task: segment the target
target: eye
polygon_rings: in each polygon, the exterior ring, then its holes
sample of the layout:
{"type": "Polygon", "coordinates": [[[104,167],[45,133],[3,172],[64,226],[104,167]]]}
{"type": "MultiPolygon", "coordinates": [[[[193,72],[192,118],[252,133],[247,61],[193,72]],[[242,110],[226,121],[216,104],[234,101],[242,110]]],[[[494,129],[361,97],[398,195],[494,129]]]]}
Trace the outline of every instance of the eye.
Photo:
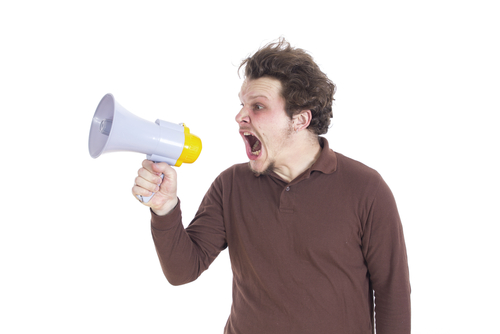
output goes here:
{"type": "Polygon", "coordinates": [[[256,104],[254,106],[255,111],[256,110],[262,110],[264,107],[262,105],[256,104]]]}

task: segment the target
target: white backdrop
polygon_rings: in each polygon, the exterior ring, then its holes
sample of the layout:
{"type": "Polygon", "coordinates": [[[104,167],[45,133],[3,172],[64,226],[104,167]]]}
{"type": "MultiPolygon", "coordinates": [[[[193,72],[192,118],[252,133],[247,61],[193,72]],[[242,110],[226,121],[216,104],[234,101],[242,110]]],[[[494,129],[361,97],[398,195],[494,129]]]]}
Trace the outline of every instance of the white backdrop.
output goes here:
{"type": "Polygon", "coordinates": [[[500,58],[498,10],[493,1],[280,1],[55,1],[3,1],[0,6],[0,92],[2,164],[0,247],[0,333],[222,333],[231,305],[231,270],[226,250],[196,282],[180,287],[169,286],[161,271],[150,235],[149,211],[132,197],[130,190],[144,155],[129,153],[106,154],[95,160],[88,155],[87,143],[91,118],[101,97],[110,91],[125,108],[144,119],[186,123],[203,141],[203,152],[195,164],[179,167],[179,193],[187,226],[210,183],[224,168],[247,160],[234,118],[239,109],[238,92],[242,83],[236,72],[240,61],[263,45],[283,35],[293,45],[308,50],[338,87],[332,128],[326,136],[333,149],[378,170],[394,192],[404,225],[410,267],[414,333],[498,333],[498,248],[494,245],[500,221],[495,208],[499,201],[498,153],[500,144],[498,131],[500,58]]]}

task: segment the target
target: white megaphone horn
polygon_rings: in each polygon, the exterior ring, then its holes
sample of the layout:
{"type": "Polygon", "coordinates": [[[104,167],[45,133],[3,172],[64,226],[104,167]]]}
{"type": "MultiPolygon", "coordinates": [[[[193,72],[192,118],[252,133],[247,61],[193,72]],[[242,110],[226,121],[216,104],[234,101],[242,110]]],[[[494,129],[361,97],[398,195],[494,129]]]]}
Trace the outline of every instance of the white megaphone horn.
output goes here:
{"type": "MultiPolygon", "coordinates": [[[[202,148],[202,144],[200,138],[190,133],[189,128],[183,124],[176,124],[157,119],[155,123],[147,121],[131,113],[117,103],[112,94],[107,94],[101,100],[93,117],[89,137],[89,152],[92,158],[97,158],[103,153],[123,151],[131,151],[146,154],[148,160],[156,162],[165,162],[173,166],[179,166],[183,163],[193,163],[198,157],[202,148]]],[[[147,197],[138,196],[139,200],[147,203],[154,195],[147,197]]]]}

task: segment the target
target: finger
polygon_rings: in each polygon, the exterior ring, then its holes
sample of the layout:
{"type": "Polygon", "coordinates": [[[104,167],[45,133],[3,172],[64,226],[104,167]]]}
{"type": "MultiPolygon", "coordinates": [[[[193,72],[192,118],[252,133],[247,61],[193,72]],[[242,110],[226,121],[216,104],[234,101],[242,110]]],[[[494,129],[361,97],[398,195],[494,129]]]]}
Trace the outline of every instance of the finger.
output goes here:
{"type": "Polygon", "coordinates": [[[145,159],[147,160],[143,160],[142,165],[143,168],[147,170],[151,173],[153,174],[157,174],[157,172],[155,171],[153,166],[156,164],[152,161],[145,159]]]}
{"type": "Polygon", "coordinates": [[[152,169],[154,173],[161,174],[170,174],[173,169],[171,166],[164,162],[157,162],[152,164],[152,169]]]}
{"type": "Polygon", "coordinates": [[[165,169],[169,167],[168,164],[161,162],[155,162],[148,160],[144,160],[142,163],[143,168],[144,168],[153,174],[157,175],[161,175],[165,169]]]}
{"type": "Polygon", "coordinates": [[[132,189],[132,194],[136,197],[139,195],[144,197],[148,197],[152,195],[154,193],[152,192],[147,190],[137,185],[134,185],[132,189]]]}
{"type": "Polygon", "coordinates": [[[159,175],[150,171],[145,168],[142,168],[138,170],[138,177],[140,177],[146,180],[147,181],[157,185],[158,183],[159,185],[162,181],[161,174],[159,175]]]}
{"type": "Polygon", "coordinates": [[[156,176],[152,176],[154,177],[153,181],[148,180],[140,176],[138,176],[135,180],[135,186],[137,186],[151,192],[157,192],[159,189],[159,185],[161,181],[161,178],[156,176]]]}

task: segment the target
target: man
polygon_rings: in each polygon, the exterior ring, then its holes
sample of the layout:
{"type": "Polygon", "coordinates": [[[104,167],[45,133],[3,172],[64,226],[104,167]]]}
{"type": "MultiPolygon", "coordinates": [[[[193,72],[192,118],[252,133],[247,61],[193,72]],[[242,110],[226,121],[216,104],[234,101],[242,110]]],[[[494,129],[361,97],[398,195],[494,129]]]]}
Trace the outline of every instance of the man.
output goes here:
{"type": "Polygon", "coordinates": [[[187,229],[183,228],[179,201],[176,194],[176,173],[167,164],[144,161],[133,186],[133,194],[147,196],[157,193],[147,205],[152,209],[152,235],[165,276],[173,286],[194,281],[225,247],[229,249],[233,274],[233,304],[225,330],[226,334],[301,333],[373,333],[376,322],[377,334],[410,333],[410,287],[406,252],[402,228],[394,199],[388,187],[376,171],[329,149],[327,140],[319,136],[328,130],[335,87],[305,51],[291,47],[287,42],[281,40],[266,46],[244,61],[245,78],[240,91],[241,108],[236,118],[249,160],[249,164],[237,164],[221,173],[207,192],[195,217],[187,229]]]}

